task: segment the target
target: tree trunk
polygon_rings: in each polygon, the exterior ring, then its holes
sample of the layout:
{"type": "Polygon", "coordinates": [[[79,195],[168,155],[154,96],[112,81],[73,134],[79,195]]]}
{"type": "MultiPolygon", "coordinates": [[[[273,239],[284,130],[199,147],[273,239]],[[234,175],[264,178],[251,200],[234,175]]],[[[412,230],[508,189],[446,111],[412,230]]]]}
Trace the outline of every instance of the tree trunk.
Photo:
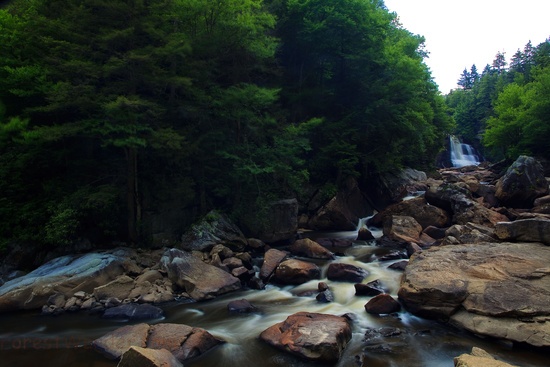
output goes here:
{"type": "Polygon", "coordinates": [[[139,199],[137,169],[138,153],[136,147],[126,148],[127,164],[127,201],[128,239],[133,246],[139,242],[139,235],[138,224],[141,219],[141,207],[139,199]]]}

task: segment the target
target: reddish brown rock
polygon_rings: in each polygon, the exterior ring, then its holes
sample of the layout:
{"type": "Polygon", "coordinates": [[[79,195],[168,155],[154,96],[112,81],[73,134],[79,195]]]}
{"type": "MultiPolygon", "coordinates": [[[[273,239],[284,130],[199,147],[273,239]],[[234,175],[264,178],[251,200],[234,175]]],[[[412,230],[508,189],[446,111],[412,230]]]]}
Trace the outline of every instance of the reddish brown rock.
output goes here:
{"type": "Polygon", "coordinates": [[[172,353],[180,362],[200,355],[204,353],[224,341],[215,337],[205,330],[181,324],[171,324],[163,323],[154,325],[142,324],[127,326],[117,329],[92,342],[92,346],[97,350],[109,358],[114,359],[118,359],[132,346],[153,349],[165,349],[172,353]]]}
{"type": "Polygon", "coordinates": [[[270,278],[273,274],[278,265],[285,259],[288,257],[288,253],[280,250],[274,249],[270,249],[265,253],[262,266],[259,273],[260,279],[265,280],[270,278]]]}
{"type": "Polygon", "coordinates": [[[375,296],[384,293],[386,291],[379,280],[375,280],[365,284],[361,283],[355,284],[356,295],[359,296],[375,296]]]}
{"type": "Polygon", "coordinates": [[[283,322],[271,326],[260,334],[260,339],[265,342],[279,349],[312,361],[323,363],[334,363],[338,361],[346,347],[352,336],[351,329],[348,318],[331,315],[314,313],[300,312],[290,316],[283,322]]]}
{"type": "Polygon", "coordinates": [[[215,337],[205,330],[200,328],[196,328],[181,324],[171,324],[165,323],[151,326],[147,343],[147,348],[159,349],[163,348],[168,350],[181,362],[191,358],[196,357],[202,354],[223,342],[223,341],[215,337]]]}
{"type": "Polygon", "coordinates": [[[318,243],[308,238],[300,239],[296,241],[289,247],[289,251],[293,254],[298,256],[302,256],[315,259],[334,259],[334,254],[318,243]]]}
{"type": "Polygon", "coordinates": [[[374,297],[365,304],[365,308],[368,313],[373,314],[388,314],[400,311],[401,307],[398,301],[395,300],[391,295],[387,294],[381,294],[374,297]]]}
{"type": "Polygon", "coordinates": [[[334,281],[353,282],[358,283],[362,281],[369,273],[364,269],[354,265],[342,263],[331,263],[328,268],[327,273],[327,278],[334,281]]]}
{"type": "Polygon", "coordinates": [[[170,352],[165,349],[159,349],[161,350],[143,348],[135,346],[132,346],[124,353],[117,367],[184,367],[170,352]]]}
{"type": "Polygon", "coordinates": [[[277,282],[285,284],[302,284],[306,282],[320,277],[320,270],[318,266],[312,263],[307,262],[295,259],[288,259],[279,264],[279,265],[275,271],[274,277],[277,282]]]}
{"type": "Polygon", "coordinates": [[[145,348],[147,344],[147,340],[149,328],[149,324],[141,323],[142,324],[124,326],[109,333],[97,339],[92,342],[92,347],[97,350],[108,358],[113,359],[119,359],[131,346],[135,346],[145,348]]]}

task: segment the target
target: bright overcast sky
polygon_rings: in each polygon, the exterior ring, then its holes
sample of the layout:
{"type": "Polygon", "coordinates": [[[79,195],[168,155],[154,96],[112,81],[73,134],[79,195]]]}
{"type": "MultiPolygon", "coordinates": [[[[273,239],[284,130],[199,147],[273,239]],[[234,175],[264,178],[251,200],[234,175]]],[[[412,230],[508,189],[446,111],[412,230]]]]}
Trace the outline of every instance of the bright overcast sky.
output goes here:
{"type": "Polygon", "coordinates": [[[397,13],[403,26],[412,33],[426,37],[426,48],[429,53],[429,58],[425,60],[441,92],[445,94],[456,87],[456,83],[465,67],[469,70],[474,63],[480,74],[486,65],[492,63],[498,51],[504,52],[507,63],[518,49],[523,50],[524,46],[531,40],[534,47],[550,37],[550,0],[521,0],[517,1],[505,0],[383,0],[390,11],[397,13]]]}

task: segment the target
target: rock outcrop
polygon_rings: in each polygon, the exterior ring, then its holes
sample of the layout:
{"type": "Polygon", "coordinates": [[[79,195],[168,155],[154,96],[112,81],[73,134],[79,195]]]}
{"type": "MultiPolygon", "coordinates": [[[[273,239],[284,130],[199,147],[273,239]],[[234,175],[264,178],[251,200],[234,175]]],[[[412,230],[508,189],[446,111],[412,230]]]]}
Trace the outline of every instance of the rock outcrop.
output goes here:
{"type": "Polygon", "coordinates": [[[412,256],[404,275],[398,295],[401,301],[409,311],[424,317],[450,319],[458,325],[483,335],[495,336],[539,346],[550,346],[550,267],[550,248],[539,243],[480,243],[434,247],[412,256]],[[510,333],[510,327],[512,320],[516,331],[510,333]]]}
{"type": "Polygon", "coordinates": [[[124,271],[125,254],[123,250],[101,253],[91,253],[84,255],[73,255],[65,256],[52,260],[24,276],[14,279],[3,284],[0,288],[0,312],[27,309],[41,309],[53,294],[59,294],[68,299],[80,291],[91,293],[97,287],[105,285],[121,275],[124,271]]]}

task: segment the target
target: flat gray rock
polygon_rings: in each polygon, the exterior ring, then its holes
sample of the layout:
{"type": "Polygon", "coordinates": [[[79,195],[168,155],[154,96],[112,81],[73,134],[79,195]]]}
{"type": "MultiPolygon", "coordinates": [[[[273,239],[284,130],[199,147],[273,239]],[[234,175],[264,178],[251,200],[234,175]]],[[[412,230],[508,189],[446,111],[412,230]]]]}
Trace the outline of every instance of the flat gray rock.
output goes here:
{"type": "Polygon", "coordinates": [[[76,292],[81,291],[92,293],[95,288],[110,282],[123,273],[123,255],[116,253],[91,253],[83,255],[70,255],[57,258],[50,261],[24,276],[14,279],[3,284],[0,288],[0,312],[22,309],[38,309],[47,303],[49,297],[55,294],[61,294],[68,298],[72,297],[76,292]]]}

